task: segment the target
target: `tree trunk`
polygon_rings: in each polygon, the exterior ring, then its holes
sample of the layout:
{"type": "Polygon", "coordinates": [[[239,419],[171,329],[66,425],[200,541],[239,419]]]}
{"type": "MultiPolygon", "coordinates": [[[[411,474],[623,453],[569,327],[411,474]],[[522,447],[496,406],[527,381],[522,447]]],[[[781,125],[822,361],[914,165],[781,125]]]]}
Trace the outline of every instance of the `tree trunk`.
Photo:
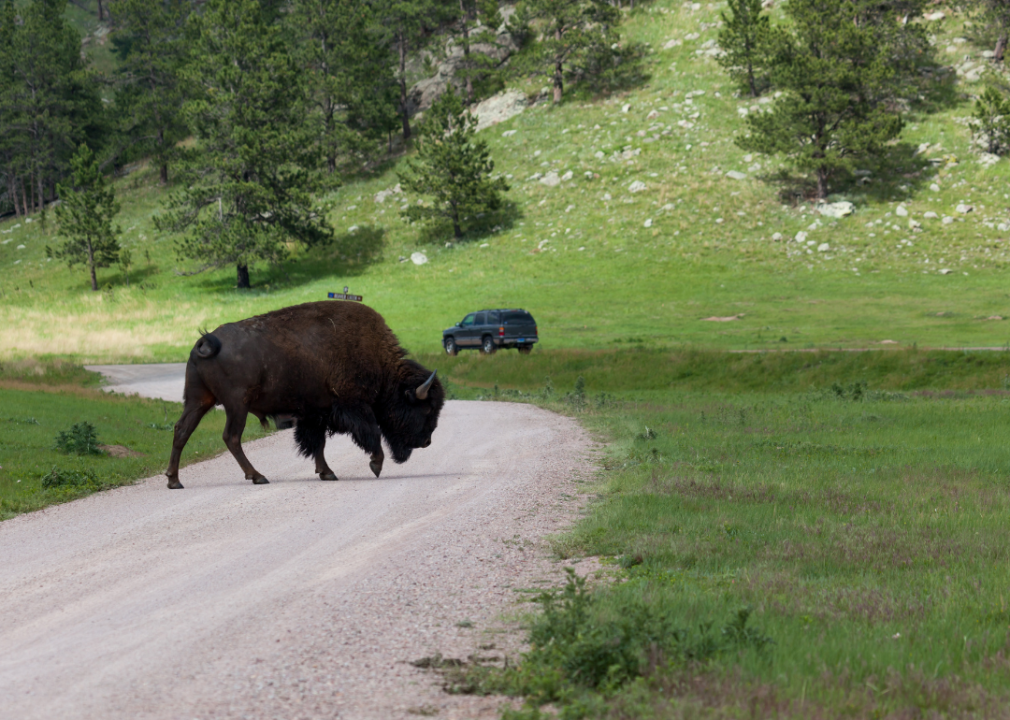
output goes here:
{"type": "Polygon", "coordinates": [[[98,0],[98,18],[101,22],[104,18],[105,14],[102,0],[98,0]]]}
{"type": "Polygon", "coordinates": [[[473,100],[473,86],[471,69],[470,64],[470,50],[468,26],[468,14],[465,7],[464,0],[460,0],[464,62],[463,66],[466,73],[466,87],[467,105],[472,104],[473,100]]]}
{"type": "Polygon", "coordinates": [[[94,256],[94,250],[90,238],[87,242],[88,264],[90,272],[92,291],[98,291],[97,277],[94,256]]]}
{"type": "Polygon", "coordinates": [[[43,179],[40,174],[37,179],[38,190],[39,196],[39,212],[43,213],[45,209],[45,195],[44,190],[43,179]]]}
{"type": "Polygon", "coordinates": [[[17,186],[17,179],[12,172],[9,177],[8,184],[9,188],[8,193],[11,198],[16,217],[20,217],[22,214],[16,190],[17,186]]]}
{"type": "Polygon", "coordinates": [[[237,288],[243,289],[247,289],[251,287],[250,282],[248,266],[247,264],[239,264],[237,267],[237,288]]]}
{"type": "Polygon", "coordinates": [[[826,199],[827,195],[827,171],[823,168],[817,168],[817,197],[820,201],[826,199]]]}
{"type": "Polygon", "coordinates": [[[27,192],[26,192],[23,179],[18,184],[20,185],[22,194],[22,205],[26,218],[30,213],[30,205],[29,205],[27,192]]]}
{"type": "Polygon", "coordinates": [[[463,234],[457,217],[453,217],[452,220],[454,232],[454,236],[457,240],[462,238],[463,234]]]}
{"type": "MultiPolygon", "coordinates": [[[[562,102],[563,90],[563,67],[562,62],[559,58],[555,63],[555,69],[553,81],[553,102],[556,104],[562,102]]],[[[555,32],[555,38],[559,43],[562,38],[562,33],[559,27],[555,32]]]]}
{"type": "Polygon", "coordinates": [[[407,51],[405,34],[401,32],[399,39],[400,75],[399,81],[400,87],[400,101],[403,130],[403,137],[406,142],[411,136],[411,130],[409,120],[407,105],[407,92],[405,70],[407,51]]]}
{"type": "MultiPolygon", "coordinates": [[[[159,173],[161,186],[166,186],[168,183],[168,165],[166,160],[162,159],[159,173]]],[[[165,142],[164,137],[164,132],[163,128],[158,128],[158,147],[163,156],[165,151],[164,146],[165,142]]]]}
{"type": "Polygon", "coordinates": [[[993,60],[995,63],[999,63],[1003,61],[1004,54],[1007,46],[1008,38],[1006,34],[1001,34],[996,43],[993,60]]]}

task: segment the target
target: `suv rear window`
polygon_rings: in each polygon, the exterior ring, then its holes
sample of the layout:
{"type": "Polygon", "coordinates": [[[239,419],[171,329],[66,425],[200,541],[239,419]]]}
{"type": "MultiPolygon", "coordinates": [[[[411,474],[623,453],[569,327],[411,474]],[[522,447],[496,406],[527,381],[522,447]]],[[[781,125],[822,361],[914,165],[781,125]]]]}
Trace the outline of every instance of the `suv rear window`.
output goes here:
{"type": "Polygon", "coordinates": [[[516,323],[534,324],[534,321],[532,317],[529,313],[520,311],[502,312],[503,318],[502,320],[503,324],[516,323]]]}

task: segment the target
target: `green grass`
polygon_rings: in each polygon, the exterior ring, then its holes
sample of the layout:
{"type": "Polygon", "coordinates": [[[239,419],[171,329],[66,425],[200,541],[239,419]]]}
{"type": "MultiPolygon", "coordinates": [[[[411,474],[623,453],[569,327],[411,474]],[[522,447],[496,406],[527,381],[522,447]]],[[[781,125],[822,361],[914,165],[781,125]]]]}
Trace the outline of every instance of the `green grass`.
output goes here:
{"type": "MultiPolygon", "coordinates": [[[[944,102],[913,108],[898,151],[908,154],[923,142],[931,146],[917,158],[895,161],[905,169],[886,175],[878,169],[869,185],[839,188],[859,209],[841,221],[817,220],[808,204],[782,200],[778,184],[761,180],[781,167],[774,158],[746,157],[731,141],[744,128],[737,110],[757,104],[737,97],[713,59],[695,52],[716,35],[719,7],[693,11],[672,0],[659,0],[629,14],[622,31],[627,42],[649,42],[648,81],[626,91],[597,95],[579,86],[562,106],[539,105],[486,132],[498,170],[511,177],[516,216],[499,229],[446,248],[450,233],[427,233],[398,219],[401,195],[376,204],[374,194],[396,184],[397,160],[353,178],[322,199],[340,236],[333,248],[297,255],[282,267],[254,267],[252,292],[235,291],[233,268],[186,278],[175,273],[192,267],[174,256],[173,237],[156,232],[150,219],[167,197],[149,168],[119,180],[124,238],[136,262],[129,289],[117,268],[99,271],[103,293],[89,292],[86,273],[45,262],[44,246],[59,241],[52,223],[0,222],[0,358],[52,355],[102,361],[180,360],[197,337],[197,329],[291,304],[320,299],[347,284],[385,316],[408,348],[426,353],[438,348],[441,330],[475,308],[521,306],[534,313],[546,348],[619,348],[638,341],[656,347],[757,348],[870,347],[889,339],[903,346],[1002,346],[1010,342],[1009,318],[1010,298],[1004,279],[1008,231],[998,229],[1010,216],[1006,159],[989,168],[979,164],[965,124],[978,83],[948,82],[944,102]],[[552,189],[528,178],[551,167],[574,178],[552,189]],[[924,226],[917,234],[896,213],[900,203],[924,226]],[[927,210],[959,218],[949,226],[921,217],[927,210]],[[399,261],[420,249],[430,258],[425,266],[399,261]],[[964,200],[976,211],[959,217],[953,207],[964,200]],[[743,182],[724,176],[731,168],[749,174],[743,182]],[[809,233],[810,248],[791,240],[801,231],[809,233]],[[956,154],[957,165],[924,162],[956,154]],[[627,188],[638,179],[647,190],[632,195],[627,188]],[[680,46],[662,49],[668,39],[683,40],[680,46]],[[624,147],[640,154],[619,159],[624,147]],[[738,317],[728,322],[708,321],[710,317],[738,317]]],[[[967,54],[978,60],[980,47],[947,44],[964,30],[964,16],[944,6],[949,20],[935,25],[939,60],[959,64],[967,54]]],[[[535,92],[540,81],[521,86],[535,92]]]]}
{"type": "MultiPolygon", "coordinates": [[[[171,446],[173,426],[181,412],[182,404],[110,395],[82,385],[98,383],[93,373],[64,366],[37,365],[31,368],[0,368],[0,520],[86,495],[95,491],[126,484],[165,471],[171,446]],[[84,421],[96,427],[99,442],[108,446],[122,446],[112,452],[99,455],[79,455],[55,450],[57,435],[84,421]],[[55,472],[69,481],[46,487],[45,479],[55,472]]],[[[190,440],[183,456],[184,463],[207,459],[223,452],[224,412],[213,411],[207,415],[190,440]]],[[[245,439],[253,439],[264,434],[254,422],[246,428],[245,439]]],[[[241,481],[241,471],[236,467],[236,483],[241,481]]]]}
{"type": "Polygon", "coordinates": [[[561,717],[651,718],[703,717],[1002,717],[1007,715],[1007,655],[1010,650],[1010,557],[1005,539],[1010,502],[1005,421],[1010,395],[1005,391],[974,392],[945,389],[974,387],[961,354],[874,353],[814,356],[807,368],[794,367],[795,355],[768,358],[768,388],[748,388],[758,358],[711,354],[694,360],[695,375],[662,388],[627,390],[620,377],[661,365],[648,352],[621,356],[585,355],[578,370],[587,380],[582,401],[560,371],[551,376],[552,395],[544,395],[543,365],[522,375],[506,357],[485,358],[480,371],[453,376],[457,392],[495,397],[483,388],[497,385],[498,397],[533,400],[578,416],[591,432],[610,441],[587,517],[554,542],[559,556],[599,555],[610,559],[613,582],[599,584],[580,604],[531,623],[534,648],[508,673],[471,668],[451,682],[470,691],[503,690],[528,696],[531,707],[548,700],[561,708],[561,717]],[[774,644],[737,643],[724,631],[744,608],[752,610],[746,627],[774,644]],[[733,367],[741,371],[737,393],[709,389],[733,367]],[[935,365],[927,383],[915,368],[935,365]],[[459,383],[464,377],[479,378],[479,390],[459,383]],[[611,359],[626,372],[611,375],[611,359]]]}

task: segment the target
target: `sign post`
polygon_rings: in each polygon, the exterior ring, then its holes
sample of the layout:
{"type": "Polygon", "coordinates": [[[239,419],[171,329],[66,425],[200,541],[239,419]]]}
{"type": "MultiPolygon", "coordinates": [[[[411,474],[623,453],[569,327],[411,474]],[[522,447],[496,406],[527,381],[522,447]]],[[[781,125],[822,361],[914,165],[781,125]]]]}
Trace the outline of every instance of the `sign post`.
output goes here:
{"type": "Polygon", "coordinates": [[[329,299],[356,301],[361,302],[364,296],[348,294],[349,289],[346,285],[343,289],[343,293],[335,293],[331,292],[327,294],[329,299]]]}

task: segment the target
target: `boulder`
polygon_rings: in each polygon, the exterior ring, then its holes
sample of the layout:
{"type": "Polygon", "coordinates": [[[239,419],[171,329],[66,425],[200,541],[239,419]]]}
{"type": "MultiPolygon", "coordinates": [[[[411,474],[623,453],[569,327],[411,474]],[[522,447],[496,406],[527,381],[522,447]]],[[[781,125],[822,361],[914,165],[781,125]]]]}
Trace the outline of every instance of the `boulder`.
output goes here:
{"type": "Polygon", "coordinates": [[[732,179],[737,180],[743,180],[747,178],[746,174],[734,170],[726,172],[726,176],[732,179]]]}
{"type": "Polygon", "coordinates": [[[416,265],[422,265],[427,263],[428,259],[424,253],[420,252],[413,252],[410,257],[411,261],[416,265]]]}
{"type": "MultiPolygon", "coordinates": [[[[507,120],[523,112],[527,106],[527,100],[525,94],[517,90],[506,90],[484,100],[472,108],[471,112],[478,119],[477,130],[479,131],[507,120]]],[[[509,130],[506,134],[514,134],[516,130],[509,130]]]]}
{"type": "Polygon", "coordinates": [[[540,183],[550,187],[555,187],[561,183],[561,179],[555,171],[551,170],[539,180],[540,183]]]}
{"type": "Polygon", "coordinates": [[[647,189],[646,183],[640,181],[636,181],[632,182],[628,189],[630,193],[635,193],[643,191],[647,189]]]}
{"type": "Polygon", "coordinates": [[[816,210],[821,216],[839,219],[851,215],[854,211],[854,206],[851,202],[845,201],[840,201],[833,203],[823,203],[817,206],[816,210]]]}

